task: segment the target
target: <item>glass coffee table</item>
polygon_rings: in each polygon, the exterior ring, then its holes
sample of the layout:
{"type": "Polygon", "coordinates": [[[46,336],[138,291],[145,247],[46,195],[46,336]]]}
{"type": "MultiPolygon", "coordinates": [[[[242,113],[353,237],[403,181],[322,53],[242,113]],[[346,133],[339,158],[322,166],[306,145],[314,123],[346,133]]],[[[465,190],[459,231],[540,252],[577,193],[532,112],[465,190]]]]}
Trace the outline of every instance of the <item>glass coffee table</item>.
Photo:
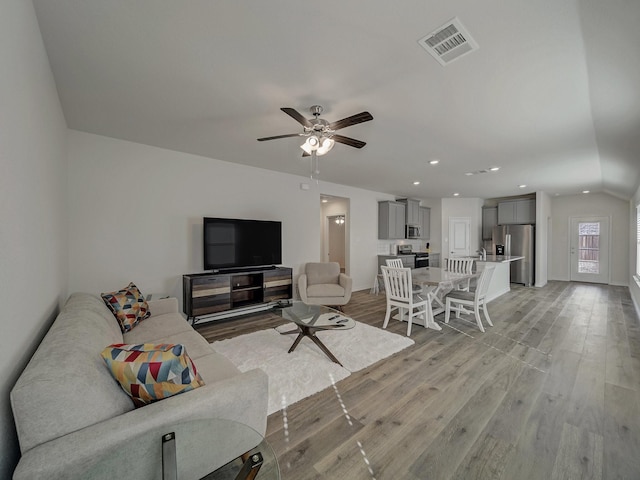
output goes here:
{"type": "Polygon", "coordinates": [[[294,322],[298,328],[294,330],[280,333],[285,334],[298,334],[298,335],[288,352],[293,352],[304,337],[310,338],[325,354],[331,360],[341,366],[340,362],[331,352],[321,340],[316,336],[316,332],[328,330],[338,331],[352,329],[355,325],[355,321],[341,312],[325,306],[313,305],[309,305],[299,302],[293,302],[287,306],[279,306],[274,309],[274,313],[279,314],[284,319],[294,322]]]}
{"type": "Polygon", "coordinates": [[[134,478],[161,480],[229,480],[233,479],[280,480],[280,473],[277,458],[273,450],[261,434],[244,424],[233,420],[216,418],[204,418],[195,420],[186,420],[153,428],[137,437],[123,438],[122,446],[106,452],[79,475],[72,475],[68,477],[86,480],[111,480],[115,478],[132,478],[132,471],[144,472],[134,478]],[[248,452],[239,458],[238,451],[248,452]]]}

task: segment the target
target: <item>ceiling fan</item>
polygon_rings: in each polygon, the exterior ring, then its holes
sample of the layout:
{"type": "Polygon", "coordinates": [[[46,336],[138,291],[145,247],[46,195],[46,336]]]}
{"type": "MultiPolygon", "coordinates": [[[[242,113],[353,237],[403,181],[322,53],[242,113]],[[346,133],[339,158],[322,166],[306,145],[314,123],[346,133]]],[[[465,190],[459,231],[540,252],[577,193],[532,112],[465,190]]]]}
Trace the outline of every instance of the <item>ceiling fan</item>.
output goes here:
{"type": "Polygon", "coordinates": [[[341,135],[335,133],[335,131],[344,128],[361,123],[373,120],[372,114],[365,111],[331,123],[323,119],[319,118],[324,108],[319,105],[314,105],[309,109],[314,118],[308,119],[293,108],[285,107],[281,108],[282,111],[290,116],[303,126],[303,132],[260,138],[256,140],[263,141],[292,137],[306,137],[306,141],[301,147],[303,150],[303,156],[321,156],[325,154],[333,148],[335,142],[341,143],[359,149],[365,146],[365,142],[341,135]]]}

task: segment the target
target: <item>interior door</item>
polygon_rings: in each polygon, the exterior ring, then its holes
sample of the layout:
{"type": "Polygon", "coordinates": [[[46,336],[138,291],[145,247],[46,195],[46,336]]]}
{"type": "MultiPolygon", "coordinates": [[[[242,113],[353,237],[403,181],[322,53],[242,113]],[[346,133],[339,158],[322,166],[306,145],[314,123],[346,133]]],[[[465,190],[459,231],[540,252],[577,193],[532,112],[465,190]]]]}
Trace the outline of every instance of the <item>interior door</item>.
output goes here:
{"type": "Polygon", "coordinates": [[[609,284],[609,217],[571,217],[570,222],[570,280],[576,281],[609,284]]]}
{"type": "Polygon", "coordinates": [[[470,218],[466,217],[449,217],[449,256],[470,256],[470,218]]]}

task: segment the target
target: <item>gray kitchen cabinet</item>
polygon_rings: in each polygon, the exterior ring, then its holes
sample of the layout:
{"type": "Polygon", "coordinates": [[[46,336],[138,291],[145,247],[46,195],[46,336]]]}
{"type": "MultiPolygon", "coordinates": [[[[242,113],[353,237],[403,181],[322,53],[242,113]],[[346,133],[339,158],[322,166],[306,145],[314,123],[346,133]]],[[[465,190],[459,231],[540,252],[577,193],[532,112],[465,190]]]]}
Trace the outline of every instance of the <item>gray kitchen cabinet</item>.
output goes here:
{"type": "Polygon", "coordinates": [[[405,204],[393,201],[382,201],[378,203],[378,239],[405,239],[405,204]]]}
{"type": "Polygon", "coordinates": [[[520,200],[516,202],[516,217],[517,223],[522,224],[532,224],[536,223],[536,216],[535,199],[526,199],[524,200],[520,200]]]}
{"type": "Polygon", "coordinates": [[[422,223],[422,230],[421,235],[422,239],[426,240],[430,240],[430,208],[426,207],[419,207],[420,209],[422,220],[421,225],[422,223]]]}
{"type": "Polygon", "coordinates": [[[535,199],[521,199],[519,200],[515,200],[500,202],[498,205],[498,224],[531,224],[535,223],[536,210],[535,209],[535,199]]]}
{"type": "Polygon", "coordinates": [[[410,199],[405,199],[397,200],[406,205],[405,216],[405,220],[407,225],[421,225],[420,210],[420,200],[410,199]]]}
{"type": "Polygon", "coordinates": [[[493,227],[498,224],[498,207],[483,207],[482,212],[482,240],[491,240],[493,227]]]}

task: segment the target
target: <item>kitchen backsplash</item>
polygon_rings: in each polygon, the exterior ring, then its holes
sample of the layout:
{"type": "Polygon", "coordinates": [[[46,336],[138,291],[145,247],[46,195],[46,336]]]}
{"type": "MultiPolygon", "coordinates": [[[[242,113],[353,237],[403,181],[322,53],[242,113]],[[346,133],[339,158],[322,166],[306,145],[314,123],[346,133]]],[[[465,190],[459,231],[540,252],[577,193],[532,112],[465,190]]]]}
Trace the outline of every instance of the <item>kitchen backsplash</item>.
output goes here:
{"type": "Polygon", "coordinates": [[[414,251],[424,251],[426,248],[426,241],[418,240],[379,240],[378,242],[377,253],[380,255],[396,254],[396,245],[411,245],[414,251]]]}

